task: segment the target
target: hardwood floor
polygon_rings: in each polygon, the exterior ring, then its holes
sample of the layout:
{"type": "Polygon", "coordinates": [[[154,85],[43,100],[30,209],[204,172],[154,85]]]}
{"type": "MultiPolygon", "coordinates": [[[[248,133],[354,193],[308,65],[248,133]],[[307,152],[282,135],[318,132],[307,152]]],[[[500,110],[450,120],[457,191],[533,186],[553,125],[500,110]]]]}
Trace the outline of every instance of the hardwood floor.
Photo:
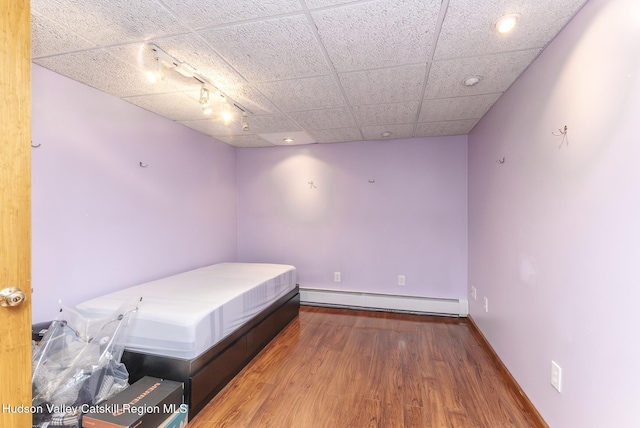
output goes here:
{"type": "Polygon", "coordinates": [[[390,427],[537,427],[535,420],[528,415],[515,392],[504,379],[486,349],[482,348],[465,319],[321,308],[302,306],[299,317],[291,323],[189,423],[188,428],[251,427],[301,428],[390,427]]]}

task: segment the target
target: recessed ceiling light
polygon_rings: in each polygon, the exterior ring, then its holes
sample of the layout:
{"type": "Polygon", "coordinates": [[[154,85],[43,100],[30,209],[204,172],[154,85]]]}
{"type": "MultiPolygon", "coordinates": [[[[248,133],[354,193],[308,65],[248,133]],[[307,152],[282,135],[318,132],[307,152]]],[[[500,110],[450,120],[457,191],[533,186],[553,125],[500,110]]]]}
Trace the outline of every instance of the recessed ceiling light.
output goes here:
{"type": "Polygon", "coordinates": [[[384,131],[386,132],[381,133],[381,136],[386,138],[387,137],[391,136],[392,134],[392,133],[388,131],[384,131]]]}
{"type": "Polygon", "coordinates": [[[480,82],[481,78],[478,76],[471,76],[466,78],[462,80],[463,85],[464,85],[468,87],[474,86],[480,82]]]}
{"type": "Polygon", "coordinates": [[[494,25],[494,27],[499,34],[505,34],[513,30],[516,25],[518,21],[520,16],[517,14],[508,14],[501,17],[494,25]]]}
{"type": "Polygon", "coordinates": [[[263,139],[276,146],[286,146],[299,145],[312,144],[317,142],[312,139],[310,135],[305,132],[301,131],[288,131],[286,132],[271,133],[261,134],[257,134],[257,136],[263,139]]]}

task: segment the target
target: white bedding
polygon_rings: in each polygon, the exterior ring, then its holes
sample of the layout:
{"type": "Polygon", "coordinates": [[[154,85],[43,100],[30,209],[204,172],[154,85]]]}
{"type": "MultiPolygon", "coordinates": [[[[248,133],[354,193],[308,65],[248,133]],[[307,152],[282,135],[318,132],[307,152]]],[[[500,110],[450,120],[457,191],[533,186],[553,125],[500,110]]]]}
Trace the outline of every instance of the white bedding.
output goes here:
{"type": "Polygon", "coordinates": [[[113,312],[124,302],[142,298],[138,312],[135,316],[125,345],[126,349],[145,353],[183,358],[194,358],[221,340],[296,286],[296,269],[289,265],[242,263],[222,263],[201,268],[111,293],[82,303],[75,308],[88,316],[103,316],[113,312]]]}

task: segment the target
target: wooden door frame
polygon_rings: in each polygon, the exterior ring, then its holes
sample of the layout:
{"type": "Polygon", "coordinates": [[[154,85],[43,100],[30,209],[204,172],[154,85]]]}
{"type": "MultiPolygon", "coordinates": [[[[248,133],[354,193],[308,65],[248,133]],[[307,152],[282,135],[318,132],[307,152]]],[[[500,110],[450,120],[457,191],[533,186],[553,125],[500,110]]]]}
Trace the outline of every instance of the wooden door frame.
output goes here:
{"type": "Polygon", "coordinates": [[[16,307],[0,307],[0,426],[22,428],[31,427],[31,375],[32,371],[31,352],[31,153],[31,63],[30,0],[2,0],[0,4],[0,92],[3,98],[0,104],[0,289],[13,286],[19,287],[26,296],[26,302],[16,307]]]}

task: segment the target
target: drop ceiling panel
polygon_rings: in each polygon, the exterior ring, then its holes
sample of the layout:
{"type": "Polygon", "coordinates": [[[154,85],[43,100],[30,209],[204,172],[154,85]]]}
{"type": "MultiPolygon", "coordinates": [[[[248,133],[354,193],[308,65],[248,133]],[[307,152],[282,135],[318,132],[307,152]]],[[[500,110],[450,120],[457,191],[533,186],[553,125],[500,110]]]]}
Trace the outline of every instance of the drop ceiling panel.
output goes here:
{"type": "Polygon", "coordinates": [[[417,123],[415,135],[417,137],[445,136],[448,135],[465,135],[469,133],[478,121],[478,119],[473,119],[469,120],[445,121],[436,122],[417,123]]]}
{"type": "Polygon", "coordinates": [[[355,121],[349,109],[345,107],[339,108],[321,110],[290,112],[289,116],[299,124],[303,128],[309,130],[331,129],[355,127],[356,125],[355,121]]]}
{"type": "Polygon", "coordinates": [[[474,96],[425,100],[422,106],[419,118],[419,122],[433,122],[446,120],[469,119],[480,119],[498,99],[502,95],[498,92],[493,94],[479,95],[474,96]]]}
{"type": "Polygon", "coordinates": [[[81,49],[88,49],[96,46],[93,43],[70,31],[67,28],[36,13],[31,13],[31,20],[32,40],[31,46],[32,58],[68,52],[70,48],[74,50],[81,49]]]}
{"type": "Polygon", "coordinates": [[[309,9],[315,9],[344,4],[351,3],[355,0],[305,0],[305,3],[309,9]]]}
{"type": "Polygon", "coordinates": [[[565,0],[560,7],[547,1],[513,0],[506,2],[502,0],[493,0],[483,1],[480,8],[477,0],[449,0],[449,6],[435,54],[436,59],[456,58],[481,55],[500,52],[544,47],[583,4],[585,0],[565,0]],[[496,32],[493,25],[500,17],[511,13],[520,15],[517,26],[513,32],[507,35],[501,35],[496,32]]]}
{"type": "Polygon", "coordinates": [[[363,139],[359,128],[351,127],[352,128],[332,129],[318,130],[310,131],[309,134],[319,143],[332,143],[348,141],[359,141],[363,139]]]}
{"type": "Polygon", "coordinates": [[[333,76],[322,76],[309,78],[256,84],[257,89],[259,90],[284,112],[295,111],[314,110],[327,108],[338,107],[345,105],[344,98],[333,76]]]}
{"type": "Polygon", "coordinates": [[[260,1],[250,0],[228,0],[211,2],[201,1],[195,2],[192,0],[164,0],[165,4],[177,14],[179,18],[193,28],[197,29],[247,20],[274,16],[299,11],[301,10],[301,5],[299,0],[264,0],[260,1]]]}
{"type": "Polygon", "coordinates": [[[250,127],[250,132],[254,134],[276,133],[290,131],[300,131],[301,129],[293,120],[282,114],[276,114],[272,115],[254,116],[246,119],[250,127]]]}
{"type": "Polygon", "coordinates": [[[74,33],[83,35],[86,39],[103,46],[129,42],[133,40],[146,40],[168,34],[173,34],[187,32],[188,28],[184,27],[159,3],[154,0],[137,0],[133,2],[129,0],[31,0],[31,7],[38,13],[64,26],[74,33]]]}
{"type": "Polygon", "coordinates": [[[436,22],[440,8],[440,1],[432,0],[382,0],[371,2],[358,2],[338,8],[324,10],[311,13],[318,28],[318,32],[324,44],[335,69],[339,72],[426,62],[429,58],[430,49],[436,26],[436,22]]]}
{"type": "Polygon", "coordinates": [[[296,132],[305,133],[319,142],[466,134],[586,1],[579,0],[236,0],[35,0],[31,2],[32,22],[32,58],[35,63],[233,145],[244,147],[272,146],[261,135],[296,132]],[[239,109],[231,107],[236,117],[227,125],[220,120],[218,112],[204,117],[198,101],[201,83],[192,77],[183,77],[167,64],[163,65],[165,79],[154,85],[147,80],[147,73],[158,66],[150,45],[155,44],[175,60],[193,66],[212,93],[217,87],[248,112],[249,132],[241,130],[239,109]],[[512,12],[520,14],[519,24],[511,35],[498,35],[491,27],[499,15],[512,12]],[[473,75],[482,78],[476,86],[463,86],[462,80],[473,75]],[[384,131],[393,133],[388,137],[380,136],[384,131]]]}
{"type": "Polygon", "coordinates": [[[175,90],[164,81],[157,85],[151,84],[140,70],[125,63],[101,49],[38,59],[34,62],[44,67],[110,94],[121,97],[154,93],[169,92],[175,90]]]}
{"type": "Polygon", "coordinates": [[[361,106],[354,106],[353,110],[356,121],[360,126],[377,125],[406,124],[415,122],[418,112],[419,102],[410,101],[410,102],[387,104],[380,104],[361,106]]]}
{"type": "Polygon", "coordinates": [[[364,126],[361,128],[365,139],[368,140],[395,139],[402,138],[409,138],[413,136],[414,124],[401,124],[399,125],[384,125],[364,126]],[[385,133],[389,133],[389,135],[385,137],[385,133]]]}
{"type": "Polygon", "coordinates": [[[416,100],[420,99],[422,86],[425,78],[426,64],[363,71],[341,74],[339,78],[350,104],[355,105],[361,105],[416,100]]]}
{"type": "Polygon", "coordinates": [[[330,73],[330,69],[314,36],[311,28],[303,14],[281,18],[247,23],[228,27],[205,30],[199,32],[206,41],[241,73],[249,82],[261,82],[321,75],[330,73]]]}
{"type": "Polygon", "coordinates": [[[502,92],[506,90],[539,53],[538,49],[496,54],[479,57],[440,61],[435,62],[431,68],[424,98],[439,98],[463,96],[502,92]],[[468,87],[463,85],[461,81],[470,76],[478,76],[482,79],[476,86],[468,87]]]}
{"type": "Polygon", "coordinates": [[[235,136],[224,136],[214,137],[228,144],[238,147],[273,147],[274,145],[267,141],[255,135],[239,135],[235,136]]]}

